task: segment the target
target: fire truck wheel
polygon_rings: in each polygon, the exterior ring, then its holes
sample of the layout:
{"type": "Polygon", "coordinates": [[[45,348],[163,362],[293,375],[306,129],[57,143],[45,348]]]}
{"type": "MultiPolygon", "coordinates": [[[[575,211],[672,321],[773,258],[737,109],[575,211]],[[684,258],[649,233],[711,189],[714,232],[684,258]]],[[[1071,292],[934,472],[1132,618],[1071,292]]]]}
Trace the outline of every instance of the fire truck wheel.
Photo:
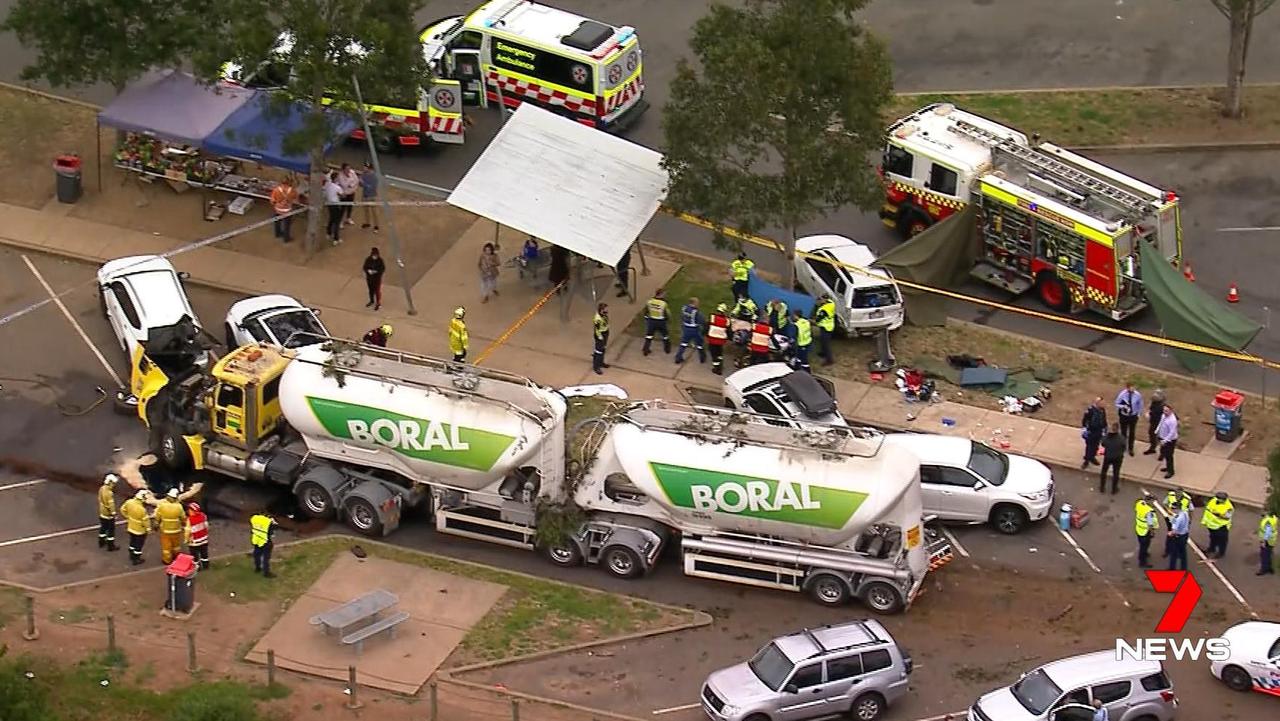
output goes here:
{"type": "Polygon", "coordinates": [[[897,229],[904,240],[909,240],[925,230],[930,226],[929,220],[924,214],[917,210],[911,209],[907,209],[902,212],[897,223],[897,229]]]}
{"type": "Polygon", "coordinates": [[[1043,272],[1038,276],[1036,286],[1038,295],[1042,303],[1049,308],[1056,311],[1067,311],[1069,307],[1069,300],[1066,287],[1062,280],[1050,272],[1043,272]]]}

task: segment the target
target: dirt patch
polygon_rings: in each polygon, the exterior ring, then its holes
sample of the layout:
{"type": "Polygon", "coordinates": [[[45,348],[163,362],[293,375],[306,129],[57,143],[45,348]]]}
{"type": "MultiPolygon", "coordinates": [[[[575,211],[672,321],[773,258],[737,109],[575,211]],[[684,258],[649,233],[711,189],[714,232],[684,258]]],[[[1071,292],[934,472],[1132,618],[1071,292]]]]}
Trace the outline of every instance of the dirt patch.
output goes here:
{"type": "MultiPolygon", "coordinates": [[[[98,172],[95,157],[95,114],[93,110],[76,104],[50,99],[24,92],[0,88],[0,173],[7,180],[0,189],[0,201],[40,209],[54,197],[56,180],[52,166],[55,157],[62,154],[79,154],[84,161],[83,176],[87,182],[98,172]]],[[[103,143],[109,145],[111,133],[105,132],[103,143]]]]}
{"type": "Polygon", "coordinates": [[[1268,141],[1280,140],[1280,86],[1252,86],[1245,90],[1245,116],[1237,121],[1221,115],[1221,88],[1161,89],[1129,89],[1096,91],[942,94],[896,97],[886,112],[888,123],[931,103],[946,102],[1029,133],[1038,133],[1046,140],[1061,145],[1163,144],[1268,141]]]}

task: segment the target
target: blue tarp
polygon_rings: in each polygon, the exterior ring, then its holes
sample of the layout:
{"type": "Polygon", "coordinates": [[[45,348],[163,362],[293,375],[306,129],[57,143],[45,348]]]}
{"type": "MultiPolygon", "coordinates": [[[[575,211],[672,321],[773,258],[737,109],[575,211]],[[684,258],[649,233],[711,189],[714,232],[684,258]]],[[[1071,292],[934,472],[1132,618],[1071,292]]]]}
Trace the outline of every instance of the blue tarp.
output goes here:
{"type": "MultiPolygon", "coordinates": [[[[202,144],[206,152],[255,161],[267,165],[304,173],[310,171],[310,159],[305,152],[297,155],[287,154],[283,148],[283,141],[286,136],[303,128],[311,109],[309,105],[299,102],[288,104],[272,99],[266,92],[260,94],[230,115],[202,144]]],[[[342,113],[329,113],[329,123],[334,132],[332,141],[325,146],[326,154],[335,142],[348,135],[356,126],[355,120],[342,113]]]]}
{"type": "Polygon", "coordinates": [[[760,279],[752,270],[749,275],[748,294],[762,311],[768,302],[775,299],[779,299],[786,303],[789,310],[800,310],[805,317],[811,317],[816,299],[804,293],[788,290],[760,279]]]}

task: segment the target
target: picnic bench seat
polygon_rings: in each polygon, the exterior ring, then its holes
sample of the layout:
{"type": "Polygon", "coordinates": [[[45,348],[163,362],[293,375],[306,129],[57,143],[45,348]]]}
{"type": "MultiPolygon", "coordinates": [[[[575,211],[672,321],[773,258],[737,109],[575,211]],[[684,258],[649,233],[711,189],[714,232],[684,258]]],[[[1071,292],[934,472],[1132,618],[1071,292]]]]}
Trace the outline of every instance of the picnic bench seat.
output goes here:
{"type": "Polygon", "coordinates": [[[376,621],[342,637],[341,642],[345,645],[355,645],[357,657],[361,654],[364,641],[373,636],[386,630],[394,639],[395,627],[409,619],[410,615],[406,612],[401,611],[376,621]]]}

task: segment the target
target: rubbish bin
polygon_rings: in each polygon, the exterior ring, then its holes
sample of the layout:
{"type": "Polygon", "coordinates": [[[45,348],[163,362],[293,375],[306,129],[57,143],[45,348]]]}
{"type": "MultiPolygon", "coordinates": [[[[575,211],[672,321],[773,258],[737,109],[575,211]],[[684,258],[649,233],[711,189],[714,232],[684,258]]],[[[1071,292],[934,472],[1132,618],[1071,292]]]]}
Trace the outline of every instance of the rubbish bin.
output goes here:
{"type": "Polygon", "coordinates": [[[166,595],[165,608],[173,612],[188,614],[192,612],[195,602],[195,586],[194,579],[197,572],[197,567],[194,557],[185,553],[179,553],[174,560],[166,568],[166,595]]]}
{"type": "Polygon", "coordinates": [[[1231,442],[1238,438],[1242,432],[1242,422],[1244,395],[1231,390],[1223,389],[1214,398],[1212,405],[1214,412],[1215,437],[1220,441],[1231,442]]]}
{"type": "Polygon", "coordinates": [[[80,156],[73,155],[61,155],[56,157],[53,165],[56,175],[56,194],[59,202],[69,204],[75,203],[80,198],[82,190],[82,173],[80,156]]]}

